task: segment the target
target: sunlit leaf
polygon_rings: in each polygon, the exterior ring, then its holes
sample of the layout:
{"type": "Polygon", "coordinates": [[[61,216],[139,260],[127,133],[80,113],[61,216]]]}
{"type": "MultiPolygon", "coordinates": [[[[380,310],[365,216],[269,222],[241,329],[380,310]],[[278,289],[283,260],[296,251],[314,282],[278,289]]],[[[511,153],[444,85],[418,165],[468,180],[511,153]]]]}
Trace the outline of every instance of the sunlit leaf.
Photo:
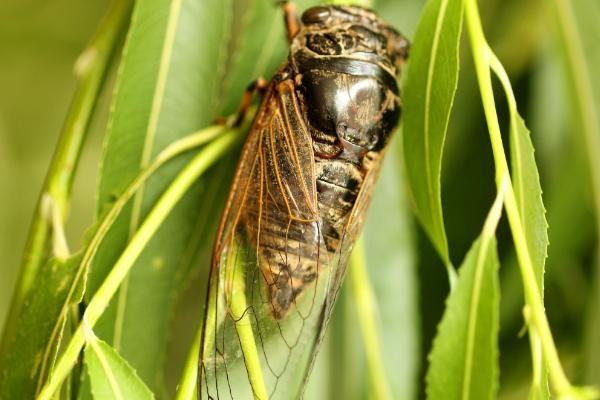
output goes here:
{"type": "MultiPolygon", "coordinates": [[[[547,255],[548,239],[546,219],[536,162],[534,156],[534,151],[529,132],[522,118],[516,112],[511,117],[511,138],[510,145],[511,149],[512,179],[520,215],[525,222],[525,229],[527,245],[536,277],[538,288],[543,299],[544,289],[544,266],[547,255]]],[[[545,399],[549,397],[547,373],[541,355],[541,351],[536,339],[530,335],[532,346],[532,353],[535,360],[534,365],[534,377],[531,398],[538,399],[545,399]]]]}

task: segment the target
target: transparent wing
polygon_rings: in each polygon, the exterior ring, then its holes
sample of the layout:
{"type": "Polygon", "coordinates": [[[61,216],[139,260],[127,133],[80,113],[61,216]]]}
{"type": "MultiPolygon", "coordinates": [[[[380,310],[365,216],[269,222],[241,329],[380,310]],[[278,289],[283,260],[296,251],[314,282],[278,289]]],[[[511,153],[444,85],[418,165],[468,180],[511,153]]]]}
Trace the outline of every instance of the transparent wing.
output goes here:
{"type": "Polygon", "coordinates": [[[263,398],[297,398],[311,359],[310,349],[321,329],[321,312],[332,280],[329,265],[333,265],[320,232],[312,142],[304,123],[292,81],[285,81],[269,87],[246,142],[223,218],[215,249],[204,329],[200,376],[201,398],[232,398],[236,399],[263,398]]]}

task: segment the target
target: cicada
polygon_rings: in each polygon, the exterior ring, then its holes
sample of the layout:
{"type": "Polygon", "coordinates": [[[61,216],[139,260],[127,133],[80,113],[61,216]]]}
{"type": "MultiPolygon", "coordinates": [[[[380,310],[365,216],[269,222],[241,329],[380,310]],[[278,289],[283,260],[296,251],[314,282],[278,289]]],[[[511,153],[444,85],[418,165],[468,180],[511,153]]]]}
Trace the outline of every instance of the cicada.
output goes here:
{"type": "Polygon", "coordinates": [[[295,19],[290,7],[285,7],[290,49],[288,60],[276,73],[266,88],[246,140],[222,218],[214,249],[199,365],[199,391],[202,398],[268,399],[300,397],[307,379],[341,284],[353,243],[360,232],[381,165],[386,146],[402,114],[396,78],[407,56],[408,40],[370,10],[355,6],[317,6],[304,11],[300,22],[295,19]]]}

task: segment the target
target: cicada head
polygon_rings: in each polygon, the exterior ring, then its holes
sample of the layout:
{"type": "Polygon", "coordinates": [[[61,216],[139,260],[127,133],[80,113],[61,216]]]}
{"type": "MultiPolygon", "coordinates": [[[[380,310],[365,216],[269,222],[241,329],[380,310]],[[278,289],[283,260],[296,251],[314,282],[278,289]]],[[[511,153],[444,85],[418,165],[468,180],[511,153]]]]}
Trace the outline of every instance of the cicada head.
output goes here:
{"type": "Polygon", "coordinates": [[[358,6],[316,6],[305,11],[302,16],[302,21],[305,27],[304,31],[299,35],[298,40],[317,55],[342,56],[354,57],[366,59],[380,63],[394,75],[398,73],[408,54],[409,42],[402,34],[387,24],[372,11],[358,6]]]}

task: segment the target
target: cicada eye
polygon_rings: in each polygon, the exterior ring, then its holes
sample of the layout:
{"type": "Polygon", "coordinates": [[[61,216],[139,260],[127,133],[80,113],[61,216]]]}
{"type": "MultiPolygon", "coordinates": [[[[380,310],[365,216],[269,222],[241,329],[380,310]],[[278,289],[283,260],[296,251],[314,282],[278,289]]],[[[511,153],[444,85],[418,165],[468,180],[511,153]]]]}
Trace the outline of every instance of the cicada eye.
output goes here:
{"type": "Polygon", "coordinates": [[[325,22],[330,16],[330,11],[329,7],[321,6],[317,6],[309,9],[304,12],[301,18],[303,23],[306,25],[312,24],[321,23],[325,22]]]}

